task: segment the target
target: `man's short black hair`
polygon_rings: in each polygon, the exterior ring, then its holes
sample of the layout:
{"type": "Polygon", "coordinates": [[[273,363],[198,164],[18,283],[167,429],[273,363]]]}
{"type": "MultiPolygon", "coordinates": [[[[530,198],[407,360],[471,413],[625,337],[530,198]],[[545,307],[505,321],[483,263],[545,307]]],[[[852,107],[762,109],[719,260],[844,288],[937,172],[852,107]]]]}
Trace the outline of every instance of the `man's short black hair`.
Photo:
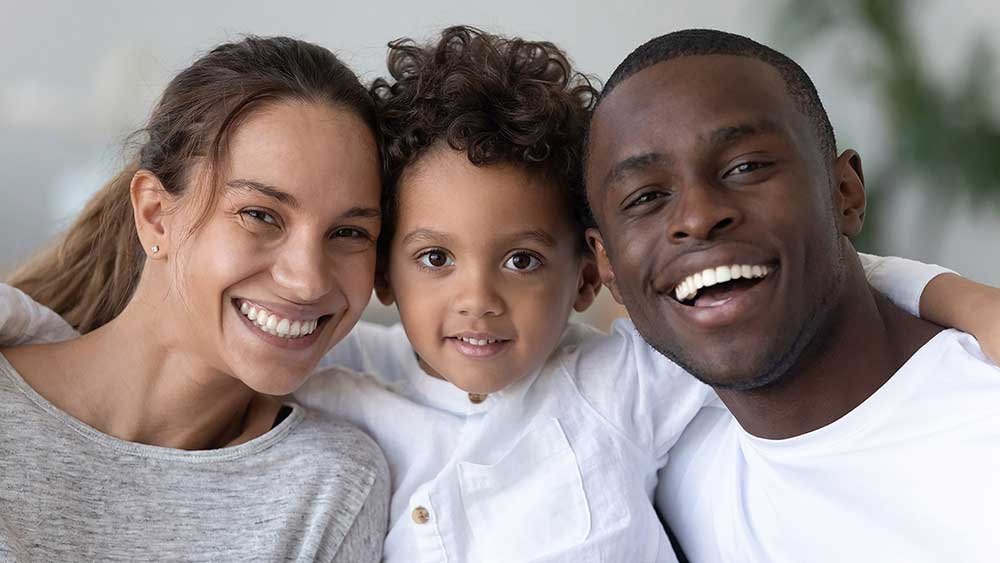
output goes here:
{"type": "MultiPolygon", "coordinates": [[[[606,83],[595,106],[594,112],[616,87],[635,74],[655,64],[686,56],[727,55],[750,57],[770,65],[780,73],[786,85],[786,90],[798,109],[813,125],[822,150],[833,159],[837,154],[834,130],[813,83],[805,71],[795,62],[780,52],[740,35],[709,29],[687,29],[666,34],[650,40],[637,48],[620,63],[606,83]]],[[[583,213],[591,227],[596,225],[590,213],[583,213]]],[[[585,141],[584,158],[586,163],[588,146],[585,141]]]]}
{"type": "Polygon", "coordinates": [[[684,56],[727,55],[750,57],[770,65],[780,73],[786,85],[787,92],[799,109],[812,123],[822,148],[835,157],[836,145],[834,131],[814,84],[804,70],[795,62],[780,52],[740,35],[710,29],[689,29],[674,32],[654,38],[637,48],[620,63],[606,83],[600,96],[597,105],[620,84],[633,75],[655,64],[684,56]]]}

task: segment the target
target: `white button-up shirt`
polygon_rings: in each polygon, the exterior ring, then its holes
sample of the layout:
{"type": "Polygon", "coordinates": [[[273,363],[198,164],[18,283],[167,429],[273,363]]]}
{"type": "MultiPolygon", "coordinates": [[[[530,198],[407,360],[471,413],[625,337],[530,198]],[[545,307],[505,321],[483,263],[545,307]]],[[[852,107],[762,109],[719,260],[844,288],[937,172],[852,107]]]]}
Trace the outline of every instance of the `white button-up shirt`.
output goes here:
{"type": "Polygon", "coordinates": [[[582,325],[570,325],[559,347],[539,371],[489,396],[473,395],[422,371],[401,326],[360,325],[325,361],[372,374],[362,376],[341,370],[316,374],[294,396],[308,407],[323,410],[345,418],[369,432],[383,448],[390,463],[394,492],[384,556],[387,561],[426,562],[509,562],[541,559],[567,561],[677,561],[652,503],[657,471],[665,464],[668,451],[689,422],[714,393],[647,346],[629,321],[621,320],[609,336],[582,325]]]}

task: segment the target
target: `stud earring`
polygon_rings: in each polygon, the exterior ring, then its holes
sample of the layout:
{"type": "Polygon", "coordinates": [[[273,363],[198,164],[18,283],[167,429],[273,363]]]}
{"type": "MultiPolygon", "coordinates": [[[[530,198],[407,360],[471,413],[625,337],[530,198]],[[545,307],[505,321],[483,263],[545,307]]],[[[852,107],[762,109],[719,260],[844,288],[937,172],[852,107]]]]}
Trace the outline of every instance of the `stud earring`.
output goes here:
{"type": "Polygon", "coordinates": [[[159,246],[154,244],[153,246],[152,244],[151,250],[153,254],[157,254],[158,253],[160,249],[159,246]]]}

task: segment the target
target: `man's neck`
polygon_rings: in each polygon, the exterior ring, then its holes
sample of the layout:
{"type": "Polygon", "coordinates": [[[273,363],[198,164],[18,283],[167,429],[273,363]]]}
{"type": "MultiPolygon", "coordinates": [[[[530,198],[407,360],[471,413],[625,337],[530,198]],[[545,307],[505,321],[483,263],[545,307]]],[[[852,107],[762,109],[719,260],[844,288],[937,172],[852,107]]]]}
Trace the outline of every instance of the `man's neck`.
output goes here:
{"type": "Polygon", "coordinates": [[[942,329],[937,326],[904,312],[868,285],[859,263],[852,257],[849,264],[845,291],[832,311],[826,328],[779,381],[766,387],[749,391],[717,390],[719,396],[747,432],[763,438],[782,439],[804,434],[834,422],[865,401],[887,381],[921,347],[942,329]]]}

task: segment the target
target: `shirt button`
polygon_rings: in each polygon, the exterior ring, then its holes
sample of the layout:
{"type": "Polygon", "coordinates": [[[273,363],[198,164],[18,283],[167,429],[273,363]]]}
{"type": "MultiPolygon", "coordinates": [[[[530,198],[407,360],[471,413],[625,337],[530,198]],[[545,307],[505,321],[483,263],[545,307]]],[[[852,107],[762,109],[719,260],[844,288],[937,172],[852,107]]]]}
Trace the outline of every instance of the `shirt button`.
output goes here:
{"type": "Polygon", "coordinates": [[[474,404],[479,404],[485,401],[488,395],[484,394],[470,393],[468,395],[469,400],[474,404]]]}
{"type": "Polygon", "coordinates": [[[412,512],[412,518],[415,523],[419,524],[423,524],[427,523],[430,519],[430,514],[428,510],[421,506],[417,506],[412,512]]]}

